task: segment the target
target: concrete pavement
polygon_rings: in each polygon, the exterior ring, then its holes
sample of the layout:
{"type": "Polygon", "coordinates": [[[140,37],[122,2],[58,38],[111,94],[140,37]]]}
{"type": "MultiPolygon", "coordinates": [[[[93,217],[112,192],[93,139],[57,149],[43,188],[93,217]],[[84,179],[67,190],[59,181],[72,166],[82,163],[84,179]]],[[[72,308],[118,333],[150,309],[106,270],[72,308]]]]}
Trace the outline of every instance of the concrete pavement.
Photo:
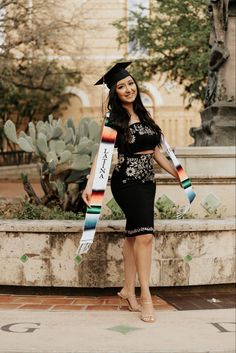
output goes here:
{"type": "Polygon", "coordinates": [[[78,311],[62,312],[38,311],[34,310],[28,311],[12,310],[0,311],[0,353],[235,353],[235,309],[212,309],[210,310],[166,311],[156,311],[157,321],[153,324],[146,324],[139,319],[139,313],[124,311],[88,311],[82,310],[78,311]]]}

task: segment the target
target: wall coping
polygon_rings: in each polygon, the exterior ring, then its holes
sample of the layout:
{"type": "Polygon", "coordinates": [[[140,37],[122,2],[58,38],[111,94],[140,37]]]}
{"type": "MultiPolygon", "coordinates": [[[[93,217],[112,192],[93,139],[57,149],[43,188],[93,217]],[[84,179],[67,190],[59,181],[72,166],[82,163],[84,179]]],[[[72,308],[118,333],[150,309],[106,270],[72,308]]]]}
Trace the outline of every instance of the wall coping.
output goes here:
{"type": "Polygon", "coordinates": [[[200,147],[202,146],[190,147],[192,146],[186,147],[179,147],[175,146],[174,150],[176,154],[179,158],[181,157],[200,158],[198,157],[205,158],[210,158],[214,157],[223,158],[227,157],[230,158],[235,157],[236,153],[235,148],[235,146],[206,146],[200,147]]]}
{"type": "MultiPolygon", "coordinates": [[[[82,231],[83,225],[83,220],[8,220],[0,220],[0,232],[28,232],[45,233],[43,232],[52,233],[77,233],[82,231]]],[[[155,220],[155,229],[159,232],[180,232],[187,231],[191,232],[194,231],[235,230],[236,228],[236,223],[234,218],[227,218],[223,219],[210,219],[164,220],[155,220]]],[[[125,220],[100,220],[97,229],[98,232],[124,232],[125,220]]]]}
{"type": "MultiPolygon", "coordinates": [[[[235,183],[236,179],[236,176],[234,175],[222,176],[224,175],[215,176],[217,175],[193,175],[188,173],[192,181],[196,183],[205,184],[224,184],[235,183]]],[[[156,173],[155,176],[155,181],[158,183],[166,182],[175,184],[179,184],[179,182],[172,176],[168,174],[166,174],[163,170],[163,173],[156,173]]]]}

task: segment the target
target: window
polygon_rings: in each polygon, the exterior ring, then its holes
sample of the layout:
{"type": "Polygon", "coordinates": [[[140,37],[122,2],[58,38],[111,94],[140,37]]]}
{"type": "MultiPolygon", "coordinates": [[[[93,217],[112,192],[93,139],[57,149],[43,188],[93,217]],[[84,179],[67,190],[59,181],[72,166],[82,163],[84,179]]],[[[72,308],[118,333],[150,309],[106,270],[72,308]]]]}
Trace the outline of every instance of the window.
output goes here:
{"type": "Polygon", "coordinates": [[[152,117],[154,116],[154,104],[152,99],[147,93],[141,92],[141,98],[144,105],[147,110],[148,110],[152,117]]]}
{"type": "Polygon", "coordinates": [[[0,9],[0,52],[3,52],[3,47],[2,47],[4,43],[5,39],[4,26],[4,19],[5,13],[4,9],[0,9]]]}
{"type": "MultiPolygon", "coordinates": [[[[148,12],[149,4],[149,0],[128,0],[128,30],[133,27],[136,23],[135,19],[131,19],[130,16],[132,16],[132,12],[139,12],[144,16],[148,16],[149,10],[148,12]],[[139,6],[141,5],[143,9],[142,10],[139,6]]],[[[147,53],[145,48],[141,48],[137,46],[137,42],[134,38],[134,40],[128,42],[128,53],[132,55],[133,56],[139,56],[147,53]]]]}

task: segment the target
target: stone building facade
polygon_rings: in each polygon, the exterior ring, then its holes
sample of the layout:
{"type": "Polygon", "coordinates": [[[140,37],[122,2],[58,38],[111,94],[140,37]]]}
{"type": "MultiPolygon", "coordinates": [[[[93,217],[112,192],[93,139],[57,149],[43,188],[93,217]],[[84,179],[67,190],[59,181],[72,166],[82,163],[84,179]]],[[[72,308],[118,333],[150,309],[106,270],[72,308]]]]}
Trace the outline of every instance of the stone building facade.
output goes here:
{"type": "MultiPolygon", "coordinates": [[[[84,49],[79,52],[74,51],[71,55],[73,55],[73,60],[81,61],[79,65],[82,69],[83,79],[78,87],[68,87],[67,91],[70,95],[70,105],[62,107],[63,120],[71,116],[77,121],[83,116],[87,116],[101,119],[102,115],[101,103],[102,99],[102,88],[94,84],[111,65],[117,60],[134,59],[129,53],[129,44],[119,47],[117,40],[117,29],[113,26],[113,22],[125,17],[128,18],[129,11],[134,9],[141,0],[65,0],[65,7],[69,13],[75,4],[81,6],[83,18],[84,29],[72,34],[84,49]]],[[[200,125],[199,105],[188,110],[184,109],[183,97],[181,95],[181,87],[178,87],[175,82],[165,82],[164,78],[161,81],[153,78],[152,81],[144,83],[145,91],[142,95],[144,103],[151,113],[156,122],[160,125],[168,140],[172,146],[186,146],[194,142],[189,133],[190,127],[200,125]]],[[[149,6],[149,0],[142,0],[142,5],[149,6]]],[[[61,58],[62,61],[68,58],[61,58]]],[[[129,24],[127,19],[127,29],[129,24]]]]}

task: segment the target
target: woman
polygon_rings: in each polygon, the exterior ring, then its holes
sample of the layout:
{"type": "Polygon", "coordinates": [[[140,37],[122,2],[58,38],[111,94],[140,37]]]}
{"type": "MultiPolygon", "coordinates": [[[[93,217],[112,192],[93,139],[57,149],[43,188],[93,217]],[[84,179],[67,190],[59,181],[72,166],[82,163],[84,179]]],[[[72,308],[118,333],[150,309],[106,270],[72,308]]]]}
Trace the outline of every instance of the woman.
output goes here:
{"type": "MultiPolygon", "coordinates": [[[[95,84],[106,83],[109,89],[108,109],[110,113],[110,124],[117,132],[116,146],[118,150],[118,162],[114,169],[111,179],[111,188],[114,198],[126,216],[126,227],[123,251],[124,263],[124,285],[121,291],[117,293],[121,299],[126,300],[131,311],[141,311],[141,319],[146,322],[154,322],[155,318],[149,286],[151,263],[152,243],[154,232],[154,202],[156,186],[154,179],[153,160],[178,180],[178,174],[172,165],[160,151],[161,137],[161,130],[155,123],[141,101],[139,89],[135,80],[125,68],[131,63],[118,63],[95,84]],[[137,272],[141,290],[141,308],[138,303],[135,294],[135,282],[137,272]]],[[[82,196],[85,202],[89,207],[96,162],[95,158],[87,184],[82,196]]]]}

